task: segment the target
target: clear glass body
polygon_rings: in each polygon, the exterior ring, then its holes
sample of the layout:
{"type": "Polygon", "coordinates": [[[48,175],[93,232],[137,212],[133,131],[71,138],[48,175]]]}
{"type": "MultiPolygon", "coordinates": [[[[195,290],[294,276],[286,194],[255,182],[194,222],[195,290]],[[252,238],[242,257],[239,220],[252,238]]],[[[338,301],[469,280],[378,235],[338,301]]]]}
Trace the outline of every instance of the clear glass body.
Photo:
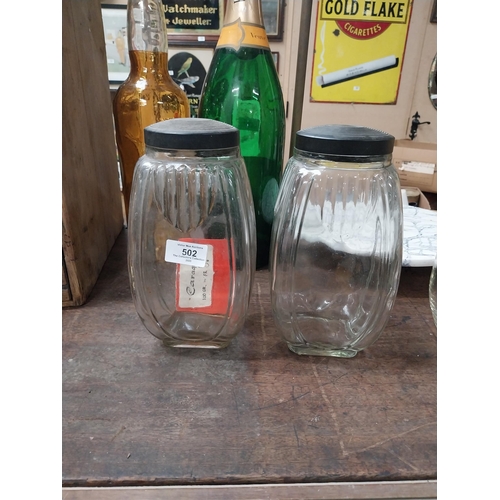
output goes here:
{"type": "Polygon", "coordinates": [[[127,33],[131,68],[129,76],[118,89],[113,102],[113,111],[115,123],[116,140],[121,169],[125,210],[127,217],[129,212],[129,201],[134,169],[138,159],[145,153],[144,128],[154,123],[173,118],[190,117],[190,108],[187,96],[177,84],[173,81],[168,72],[168,45],[166,28],[160,0],[127,0],[127,33]]]}
{"type": "Polygon", "coordinates": [[[300,354],[332,356],[349,358],[371,345],[378,339],[387,322],[397,294],[402,263],[402,208],[399,178],[389,155],[381,161],[357,163],[344,162],[324,156],[296,151],[288,163],[278,197],[272,235],[271,267],[271,292],[272,312],[278,329],[291,351],[300,354]]]}
{"type": "Polygon", "coordinates": [[[238,148],[214,151],[161,151],[147,147],[135,170],[131,198],[128,235],[128,264],[132,294],[137,312],[147,330],[170,347],[184,347],[222,348],[228,345],[244,324],[248,308],[255,267],[255,225],[252,200],[248,178],[238,148]],[[208,250],[205,267],[173,262],[167,255],[167,246],[180,244],[195,244],[208,250]]]}
{"type": "MultiPolygon", "coordinates": [[[[259,47],[246,46],[242,43],[239,47],[217,46],[203,88],[198,113],[198,117],[209,118],[231,124],[240,130],[241,152],[245,162],[251,186],[255,210],[257,237],[257,268],[262,268],[268,265],[271,233],[274,209],[282,174],[285,131],[285,112],[281,86],[274,62],[266,39],[259,47]]],[[[221,39],[225,29],[231,29],[237,20],[244,28],[249,25],[253,29],[260,26],[263,30],[258,34],[264,36],[260,1],[247,0],[239,2],[228,1],[221,39]]]]}
{"type": "Polygon", "coordinates": [[[430,306],[433,317],[434,323],[437,328],[437,256],[436,256],[431,272],[429,284],[429,298],[430,306]]]}

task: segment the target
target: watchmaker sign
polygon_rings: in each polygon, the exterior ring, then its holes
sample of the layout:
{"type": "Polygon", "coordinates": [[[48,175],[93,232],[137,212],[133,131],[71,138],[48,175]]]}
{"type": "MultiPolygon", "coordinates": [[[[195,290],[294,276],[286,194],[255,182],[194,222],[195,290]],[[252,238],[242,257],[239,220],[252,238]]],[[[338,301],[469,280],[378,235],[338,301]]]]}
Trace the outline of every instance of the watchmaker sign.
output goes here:
{"type": "Polygon", "coordinates": [[[184,0],[178,1],[162,0],[166,24],[168,30],[181,30],[188,33],[192,30],[200,31],[209,34],[219,34],[222,26],[223,14],[221,7],[222,0],[184,0]]]}
{"type": "Polygon", "coordinates": [[[396,104],[413,0],[390,1],[380,0],[321,0],[318,7],[310,101],[315,102],[333,102],[391,104],[396,104]]]}

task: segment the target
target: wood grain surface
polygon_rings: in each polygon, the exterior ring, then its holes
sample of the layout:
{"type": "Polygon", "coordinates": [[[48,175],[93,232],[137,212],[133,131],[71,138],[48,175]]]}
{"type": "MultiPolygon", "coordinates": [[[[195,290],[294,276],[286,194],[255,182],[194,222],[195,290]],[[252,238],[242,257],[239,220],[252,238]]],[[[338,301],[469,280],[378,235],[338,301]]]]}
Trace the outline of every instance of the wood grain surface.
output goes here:
{"type": "Polygon", "coordinates": [[[366,482],[310,483],[247,485],[215,485],[112,487],[77,487],[63,488],[62,500],[219,500],[393,500],[397,499],[412,500],[431,500],[437,498],[437,480],[428,480],[426,481],[388,481],[366,482]]]}
{"type": "Polygon", "coordinates": [[[257,272],[249,314],[243,329],[226,349],[218,351],[168,348],[144,329],[137,315],[130,294],[126,262],[126,229],[121,233],[85,306],[63,309],[62,412],[62,478],[64,487],[123,486],[280,484],[295,483],[435,480],[437,476],[436,441],[436,332],[429,306],[428,291],[430,268],[403,268],[397,300],[389,322],[378,342],[352,359],[299,356],[289,351],[277,333],[271,316],[268,271],[257,272]]]}
{"type": "Polygon", "coordinates": [[[62,306],[83,304],[93,288],[111,249],[124,224],[113,124],[112,110],[106,61],[105,44],[100,3],[96,0],[67,0],[62,3],[62,215],[62,241],[63,261],[62,306]]]}

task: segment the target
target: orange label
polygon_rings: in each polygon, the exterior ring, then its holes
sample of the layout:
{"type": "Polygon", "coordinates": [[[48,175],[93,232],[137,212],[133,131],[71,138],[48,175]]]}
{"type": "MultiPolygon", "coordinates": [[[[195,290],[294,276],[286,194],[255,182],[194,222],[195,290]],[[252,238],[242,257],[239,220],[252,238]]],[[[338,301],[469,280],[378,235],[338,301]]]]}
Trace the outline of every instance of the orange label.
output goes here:
{"type": "Polygon", "coordinates": [[[269,44],[266,32],[264,27],[258,25],[241,23],[241,19],[239,19],[233,23],[224,26],[221,32],[216,48],[225,47],[229,47],[238,50],[242,47],[253,47],[269,49],[269,44]]]}
{"type": "Polygon", "coordinates": [[[226,314],[228,309],[230,285],[230,274],[228,242],[224,239],[193,239],[183,238],[178,240],[195,244],[206,245],[207,249],[206,258],[204,267],[195,266],[187,264],[177,264],[176,287],[176,310],[210,314],[226,314]]]}

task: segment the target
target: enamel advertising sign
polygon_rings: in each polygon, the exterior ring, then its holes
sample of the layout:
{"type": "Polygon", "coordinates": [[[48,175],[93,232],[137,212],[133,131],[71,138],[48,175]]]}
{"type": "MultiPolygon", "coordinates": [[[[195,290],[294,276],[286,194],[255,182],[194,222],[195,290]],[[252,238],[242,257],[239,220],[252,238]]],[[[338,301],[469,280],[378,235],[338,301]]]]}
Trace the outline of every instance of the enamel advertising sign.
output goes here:
{"type": "Polygon", "coordinates": [[[318,7],[310,101],[315,102],[329,102],[379,104],[396,104],[413,0],[390,1],[386,0],[320,0],[318,7]]]}

